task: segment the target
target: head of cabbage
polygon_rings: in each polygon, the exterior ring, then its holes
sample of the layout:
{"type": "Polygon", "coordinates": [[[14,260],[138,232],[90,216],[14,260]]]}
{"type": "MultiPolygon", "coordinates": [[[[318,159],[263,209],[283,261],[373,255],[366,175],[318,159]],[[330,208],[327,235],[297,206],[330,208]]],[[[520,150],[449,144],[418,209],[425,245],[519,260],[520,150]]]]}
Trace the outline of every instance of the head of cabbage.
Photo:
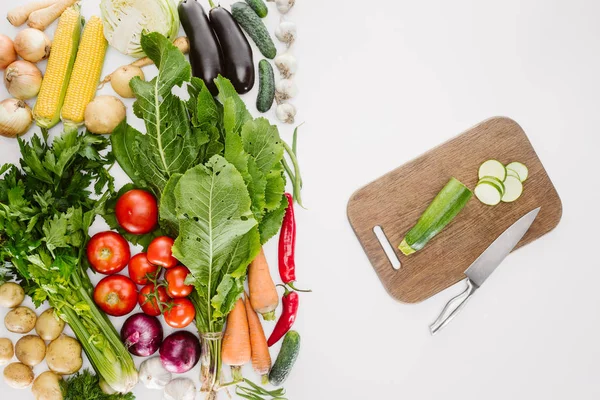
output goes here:
{"type": "Polygon", "coordinates": [[[171,40],[175,39],[179,29],[179,19],[177,7],[174,0],[102,0],[100,5],[104,29],[104,34],[110,45],[122,53],[135,57],[144,57],[144,53],[140,42],[142,33],[159,32],[171,40]]]}

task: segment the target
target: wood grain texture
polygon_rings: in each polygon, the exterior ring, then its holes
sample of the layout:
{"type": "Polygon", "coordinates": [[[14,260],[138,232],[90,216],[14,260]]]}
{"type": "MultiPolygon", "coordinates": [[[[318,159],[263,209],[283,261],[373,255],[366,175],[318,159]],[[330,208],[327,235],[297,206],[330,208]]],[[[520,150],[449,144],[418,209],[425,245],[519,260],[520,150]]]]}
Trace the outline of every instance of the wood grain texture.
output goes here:
{"type": "Polygon", "coordinates": [[[389,294],[397,300],[408,303],[416,303],[426,299],[464,278],[463,273],[476,258],[506,229],[519,218],[536,207],[541,206],[541,210],[533,224],[516,248],[523,246],[539,238],[556,227],[562,217],[562,205],[558,194],[524,131],[515,121],[500,116],[486,121],[385,175],[355,192],[349,200],[347,211],[349,220],[372,265],[389,294]],[[529,168],[529,177],[524,184],[524,192],[518,200],[512,203],[502,203],[493,207],[484,205],[474,196],[459,215],[421,250],[409,256],[404,256],[397,248],[407,231],[413,226],[432,200],[452,176],[473,190],[478,180],[477,174],[480,164],[489,159],[496,159],[505,164],[519,160],[529,168]],[[381,226],[402,263],[399,270],[393,269],[373,231],[373,226],[381,226]]]}

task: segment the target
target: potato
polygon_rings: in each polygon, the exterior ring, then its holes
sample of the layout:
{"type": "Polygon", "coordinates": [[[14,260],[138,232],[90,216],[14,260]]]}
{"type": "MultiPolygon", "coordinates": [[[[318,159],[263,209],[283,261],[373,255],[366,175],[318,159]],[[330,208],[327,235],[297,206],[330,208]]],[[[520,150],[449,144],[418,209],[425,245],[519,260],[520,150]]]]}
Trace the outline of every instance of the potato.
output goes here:
{"type": "Polygon", "coordinates": [[[23,302],[25,295],[24,290],[18,284],[11,282],[6,282],[0,286],[0,306],[4,307],[11,308],[18,306],[23,302]]]}
{"type": "Polygon", "coordinates": [[[101,95],[93,99],[86,107],[84,117],[86,128],[91,132],[97,134],[108,134],[112,133],[119,123],[125,119],[126,115],[126,109],[124,104],[117,98],[113,96],[101,95]]]}
{"type": "Polygon", "coordinates": [[[135,66],[127,65],[119,68],[111,74],[111,85],[114,91],[122,97],[125,98],[134,98],[134,95],[129,83],[132,78],[136,76],[140,77],[141,80],[145,80],[144,74],[141,68],[135,66]]]}
{"type": "Polygon", "coordinates": [[[26,335],[18,340],[15,346],[15,352],[17,359],[26,365],[33,367],[42,362],[46,354],[46,345],[43,339],[36,335],[26,335]]]}
{"type": "Polygon", "coordinates": [[[11,332],[18,333],[27,333],[31,331],[35,326],[37,317],[33,310],[23,306],[18,307],[13,309],[6,315],[4,320],[6,328],[11,332]]]}
{"type": "Polygon", "coordinates": [[[65,322],[57,316],[55,315],[54,308],[49,308],[40,315],[37,319],[35,327],[36,331],[40,337],[44,340],[51,341],[57,338],[62,332],[65,326],[65,322]]]}
{"type": "Polygon", "coordinates": [[[60,384],[61,377],[53,372],[51,371],[46,371],[37,377],[33,383],[32,390],[35,400],[63,400],[63,397],[61,389],[60,384]]]}
{"type": "Polygon", "coordinates": [[[34,374],[32,368],[24,364],[18,362],[14,362],[5,367],[3,374],[6,382],[10,387],[17,389],[21,389],[25,388],[31,384],[34,379],[34,374]]]}
{"type": "Polygon", "coordinates": [[[14,355],[14,348],[11,340],[7,338],[0,338],[0,365],[4,365],[10,362],[10,361],[14,355]]]}
{"type": "Polygon", "coordinates": [[[75,339],[65,335],[61,335],[49,344],[46,353],[46,362],[50,370],[58,374],[65,375],[72,374],[78,371],[82,366],[83,361],[81,354],[82,349],[80,343],[75,339]]]}

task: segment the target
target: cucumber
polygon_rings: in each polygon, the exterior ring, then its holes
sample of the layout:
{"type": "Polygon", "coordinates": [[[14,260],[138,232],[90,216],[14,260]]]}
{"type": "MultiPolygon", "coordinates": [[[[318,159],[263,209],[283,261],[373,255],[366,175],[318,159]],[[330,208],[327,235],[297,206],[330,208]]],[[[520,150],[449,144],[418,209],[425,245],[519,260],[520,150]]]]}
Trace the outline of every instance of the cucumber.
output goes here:
{"type": "Polygon", "coordinates": [[[455,178],[451,178],[445,186],[437,195],[432,202],[421,216],[414,227],[410,229],[398,247],[404,255],[409,255],[421,249],[449,223],[453,220],[456,215],[460,212],[471,198],[473,194],[467,187],[455,178]]]}
{"type": "Polygon", "coordinates": [[[248,4],[241,2],[236,2],[231,7],[233,17],[246,33],[250,36],[264,56],[269,59],[273,59],[276,55],[277,52],[272,39],[264,23],[260,18],[248,4]]]}
{"type": "Polygon", "coordinates": [[[518,175],[521,181],[521,182],[525,182],[527,180],[528,176],[528,168],[523,164],[519,162],[511,162],[505,167],[508,169],[515,171],[518,175]]]}
{"type": "Polygon", "coordinates": [[[280,386],[287,379],[298,356],[300,348],[300,336],[298,332],[291,330],[285,336],[281,348],[276,360],[269,374],[269,382],[275,386],[280,386]]]}
{"type": "Polygon", "coordinates": [[[480,179],[486,176],[491,176],[495,177],[503,182],[506,177],[506,169],[503,164],[496,160],[492,159],[486,161],[480,166],[478,174],[479,179],[480,179]]]}
{"type": "Polygon", "coordinates": [[[477,184],[475,188],[474,192],[477,198],[484,204],[492,206],[496,205],[501,202],[502,197],[502,193],[497,186],[488,182],[484,181],[477,184]]]}
{"type": "Polygon", "coordinates": [[[522,180],[521,179],[517,172],[511,169],[507,168],[507,177],[510,176],[512,176],[520,180],[522,180]]]}
{"type": "Polygon", "coordinates": [[[501,195],[503,195],[505,191],[505,187],[503,182],[494,177],[482,177],[484,178],[480,179],[478,183],[486,182],[495,186],[496,186],[499,191],[500,191],[501,195]]]}
{"type": "Polygon", "coordinates": [[[268,10],[267,6],[264,2],[263,0],[245,0],[246,2],[254,11],[260,18],[265,18],[268,14],[268,10]]]}
{"type": "Polygon", "coordinates": [[[504,183],[506,190],[501,199],[503,202],[507,203],[512,202],[518,199],[521,195],[523,191],[523,185],[521,181],[517,178],[512,176],[506,178],[504,183]]]}
{"type": "Polygon", "coordinates": [[[275,81],[273,69],[269,61],[263,59],[258,63],[259,75],[259,91],[257,97],[257,109],[263,113],[268,111],[272,106],[275,95],[275,81]]]}

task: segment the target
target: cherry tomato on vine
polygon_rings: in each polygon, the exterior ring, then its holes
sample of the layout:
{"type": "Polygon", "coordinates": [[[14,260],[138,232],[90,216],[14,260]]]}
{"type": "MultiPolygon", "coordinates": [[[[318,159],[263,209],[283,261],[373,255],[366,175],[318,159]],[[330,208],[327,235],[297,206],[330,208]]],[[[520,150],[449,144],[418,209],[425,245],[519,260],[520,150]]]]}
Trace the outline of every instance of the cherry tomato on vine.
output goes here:
{"type": "Polygon", "coordinates": [[[153,264],[158,265],[165,268],[170,268],[174,267],[178,264],[178,260],[172,255],[172,247],[174,243],[174,240],[166,236],[161,236],[152,240],[148,248],[147,253],[147,257],[149,261],[153,264]]]}
{"type": "Polygon", "coordinates": [[[190,324],[194,320],[195,316],[195,309],[193,303],[189,299],[185,298],[177,298],[179,299],[174,299],[169,303],[171,308],[164,313],[164,319],[166,323],[170,326],[174,328],[184,328],[190,324]]]}
{"type": "MultiPolygon", "coordinates": [[[[154,292],[155,292],[155,284],[149,283],[142,288],[138,296],[138,301],[144,313],[151,316],[157,316],[161,314],[160,308],[158,306],[154,292]]],[[[170,297],[168,295],[164,286],[159,286],[157,292],[159,301],[166,304],[170,301],[170,297]]]]}
{"type": "Polygon", "coordinates": [[[120,275],[111,275],[102,279],[95,288],[93,295],[94,301],[106,314],[114,316],[122,316],[127,314],[135,308],[137,301],[137,288],[134,282],[126,276],[120,275]]]}
{"type": "Polygon", "coordinates": [[[189,273],[190,273],[189,269],[182,265],[180,265],[166,270],[164,278],[167,283],[167,293],[173,298],[180,298],[187,297],[191,293],[193,289],[193,285],[186,285],[185,280],[189,273]]]}
{"type": "Polygon", "coordinates": [[[95,234],[88,243],[86,250],[88,260],[95,271],[107,275],[117,273],[124,269],[130,258],[130,250],[128,241],[118,233],[111,231],[106,231],[95,234]]]}
{"type": "Polygon", "coordinates": [[[148,275],[154,279],[159,275],[160,271],[159,272],[160,267],[149,262],[147,258],[146,253],[138,253],[132,257],[129,261],[128,270],[130,278],[138,285],[146,285],[148,282],[148,275]]]}
{"type": "Polygon", "coordinates": [[[117,220],[120,226],[128,232],[134,234],[143,234],[151,232],[157,224],[158,220],[158,208],[156,198],[150,193],[146,191],[138,189],[133,189],[123,194],[117,201],[115,208],[115,212],[117,220]]]}

